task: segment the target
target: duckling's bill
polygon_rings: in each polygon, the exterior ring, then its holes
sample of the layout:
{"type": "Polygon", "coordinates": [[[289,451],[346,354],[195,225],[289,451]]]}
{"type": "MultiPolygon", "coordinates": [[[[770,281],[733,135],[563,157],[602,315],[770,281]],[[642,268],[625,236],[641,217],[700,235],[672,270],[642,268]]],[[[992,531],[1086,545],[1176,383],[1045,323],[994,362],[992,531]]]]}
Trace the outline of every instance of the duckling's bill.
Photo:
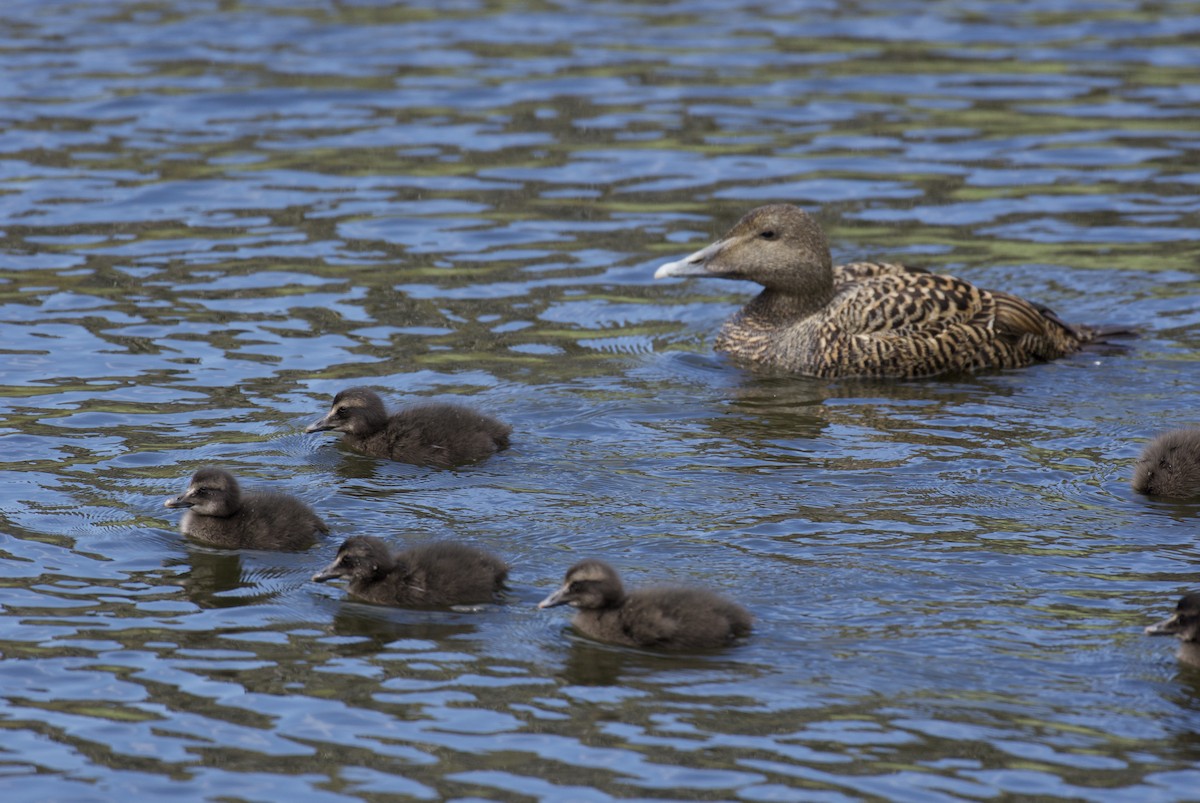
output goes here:
{"type": "Polygon", "coordinates": [[[1147,626],[1144,631],[1146,635],[1177,635],[1182,629],[1182,625],[1179,614],[1175,614],[1169,618],[1158,623],[1147,626]]]}
{"type": "Polygon", "coordinates": [[[312,433],[333,430],[336,425],[330,422],[331,413],[307,426],[304,433],[312,433]]]}
{"type": "Polygon", "coordinates": [[[314,574],[311,579],[316,582],[324,582],[328,580],[342,578],[346,573],[339,560],[336,560],[324,569],[314,574]]]}
{"type": "Polygon", "coordinates": [[[538,609],[544,609],[567,604],[568,600],[565,598],[569,590],[569,584],[564,585],[538,603],[538,609]]]}

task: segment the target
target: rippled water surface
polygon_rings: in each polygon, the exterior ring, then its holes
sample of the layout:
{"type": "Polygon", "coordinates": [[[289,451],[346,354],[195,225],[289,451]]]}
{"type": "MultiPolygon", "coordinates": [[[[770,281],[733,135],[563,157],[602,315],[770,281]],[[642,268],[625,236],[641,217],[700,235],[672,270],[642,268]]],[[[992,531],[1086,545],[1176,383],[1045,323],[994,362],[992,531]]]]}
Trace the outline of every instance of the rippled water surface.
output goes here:
{"type": "Polygon", "coordinates": [[[966,800],[1032,797],[1125,801],[1195,800],[1200,786],[1200,673],[1176,662],[1173,644],[1141,633],[1200,582],[1200,507],[1142,500],[1128,489],[1133,457],[1154,432],[1200,421],[1200,125],[1200,4],[1184,2],[472,2],[12,1],[0,10],[0,788],[5,801],[185,798],[218,800],[491,799],[966,800]],[[880,257],[922,265],[1047,302],[1069,320],[1141,327],[1128,348],[1093,351],[1025,370],[919,383],[827,382],[751,373],[713,354],[712,333],[752,290],[730,282],[652,282],[653,267],[711,241],[753,205],[792,201],[819,215],[839,260],[880,257]],[[577,558],[607,557],[633,585],[662,581],[709,585],[745,603],[758,620],[752,640],[716,655],[667,656],[589,643],[569,629],[567,612],[534,608],[577,558]],[[382,610],[308,581],[346,536],[365,532],[403,543],[441,535],[485,546],[512,562],[512,588],[503,604],[456,611],[382,610]],[[514,424],[514,448],[483,464],[449,472],[375,461],[301,432],[349,384],[377,386],[393,405],[417,398],[463,399],[514,424]],[[185,542],[163,501],[205,464],[230,466],[247,485],[295,492],[327,518],[335,535],[306,553],[226,552],[185,542]]]}

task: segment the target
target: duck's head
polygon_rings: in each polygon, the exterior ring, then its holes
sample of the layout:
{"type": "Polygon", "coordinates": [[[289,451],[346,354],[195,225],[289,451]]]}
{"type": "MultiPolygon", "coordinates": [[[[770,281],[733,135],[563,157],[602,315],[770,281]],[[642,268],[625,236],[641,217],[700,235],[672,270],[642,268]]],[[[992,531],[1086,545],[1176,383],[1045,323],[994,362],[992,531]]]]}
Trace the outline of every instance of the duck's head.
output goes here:
{"type": "Polygon", "coordinates": [[[543,609],[566,604],[581,609],[596,609],[610,607],[620,604],[624,596],[623,586],[617,572],[605,562],[594,559],[578,562],[567,571],[563,584],[559,589],[539,603],[538,607],[543,609]]]}
{"type": "Polygon", "coordinates": [[[228,517],[240,509],[240,490],[237,480],[230,472],[217,468],[209,467],[200,470],[193,475],[184,494],[165,500],[164,506],[168,508],[189,508],[195,513],[207,516],[228,517]]]}
{"type": "Polygon", "coordinates": [[[394,565],[394,559],[388,546],[382,539],[371,536],[355,536],[345,540],[340,547],[334,560],[329,566],[312,576],[312,581],[321,582],[333,579],[344,578],[351,580],[365,580],[387,573],[394,565]]]}
{"type": "Polygon", "coordinates": [[[794,205],[776,204],[756,208],[748,213],[720,240],[682,259],[662,265],[655,272],[655,279],[674,277],[702,277],[750,280],[772,290],[798,295],[828,294],[832,287],[832,264],[829,245],[817,221],[794,205]]]}
{"type": "Polygon", "coordinates": [[[1173,635],[1185,642],[1200,642],[1200,592],[1190,592],[1182,597],[1178,602],[1175,613],[1169,618],[1163,621],[1145,628],[1145,633],[1149,635],[1173,635]]]}
{"type": "Polygon", "coordinates": [[[382,400],[376,392],[364,387],[354,387],[342,391],[335,396],[330,411],[321,419],[308,426],[304,432],[336,431],[356,435],[365,435],[383,428],[386,424],[387,414],[382,400]]]}

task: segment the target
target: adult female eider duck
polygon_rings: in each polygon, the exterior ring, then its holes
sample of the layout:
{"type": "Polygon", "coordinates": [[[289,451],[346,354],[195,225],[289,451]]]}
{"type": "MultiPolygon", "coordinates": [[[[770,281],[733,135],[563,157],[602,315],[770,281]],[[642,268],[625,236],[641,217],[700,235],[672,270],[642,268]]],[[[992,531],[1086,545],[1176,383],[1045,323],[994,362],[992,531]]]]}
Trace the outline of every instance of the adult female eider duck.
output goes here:
{"type": "Polygon", "coordinates": [[[1177,604],[1175,613],[1166,620],[1144,628],[1147,635],[1174,635],[1182,642],[1177,655],[1181,661],[1200,668],[1200,593],[1191,592],[1184,595],[1177,604]]]}
{"type": "Polygon", "coordinates": [[[744,608],[715,593],[701,589],[678,587],[649,588],[626,593],[617,572],[604,561],[589,559],[577,563],[567,571],[563,586],[538,604],[540,610],[566,604],[578,609],[572,624],[584,634],[597,640],[628,646],[669,650],[697,650],[726,646],[751,632],[752,618],[744,608]]]}
{"type": "Polygon", "coordinates": [[[382,539],[371,536],[355,536],[346,540],[339,549],[334,561],[325,569],[312,576],[316,583],[338,578],[348,578],[350,595],[371,603],[404,607],[443,607],[458,604],[489,602],[504,588],[508,567],[501,559],[480,549],[454,542],[434,542],[416,545],[395,554],[382,539]]]}
{"type": "Polygon", "coordinates": [[[1200,497],[1200,428],[1186,428],[1163,433],[1150,442],[1143,450],[1136,463],[1131,485],[1136,492],[1154,496],[1179,499],[1200,497]]]}
{"type": "Polygon", "coordinates": [[[241,491],[236,479],[229,471],[207,466],[192,476],[185,494],[165,500],[164,507],[188,509],[180,521],[180,531],[193,539],[218,547],[270,550],[300,550],[312,545],[318,534],[328,534],[329,528],[305,503],[289,495],[266,491],[241,491]]]}
{"type": "Polygon", "coordinates": [[[762,206],[746,214],[724,238],[680,260],[659,266],[654,277],[711,277],[749,280],[764,286],[763,291],[722,326],[714,347],[741,360],[815,377],[912,378],[989,369],[1019,367],[1068,355],[1098,336],[1101,330],[1064,324],[1051,310],[1002,292],[984,290],[962,280],[896,264],[859,262],[833,267],[826,238],[816,220],[791,204],[762,206]]]}
{"type": "Polygon", "coordinates": [[[330,411],[320,420],[307,427],[306,432],[334,431],[343,433],[343,443],[363,454],[418,465],[449,467],[476,462],[508,447],[511,427],[489,416],[459,405],[446,403],[427,403],[410,406],[389,416],[379,395],[366,387],[352,387],[335,395],[330,411]]]}

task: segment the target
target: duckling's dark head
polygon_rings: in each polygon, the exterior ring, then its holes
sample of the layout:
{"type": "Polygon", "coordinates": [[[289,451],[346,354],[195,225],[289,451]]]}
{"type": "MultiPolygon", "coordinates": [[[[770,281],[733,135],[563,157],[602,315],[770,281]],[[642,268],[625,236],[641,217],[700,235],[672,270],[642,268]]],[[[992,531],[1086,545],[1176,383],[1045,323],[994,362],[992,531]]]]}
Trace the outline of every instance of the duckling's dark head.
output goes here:
{"type": "Polygon", "coordinates": [[[566,604],[581,609],[595,609],[613,607],[619,605],[625,597],[620,578],[615,570],[605,562],[594,559],[578,562],[567,571],[563,585],[555,592],[539,603],[538,607],[543,609],[566,604]]]}
{"type": "Polygon", "coordinates": [[[821,227],[811,216],[793,205],[777,204],[756,208],[745,215],[722,239],[680,260],[662,265],[655,271],[655,278],[680,277],[705,277],[751,280],[771,290],[797,295],[826,297],[832,295],[832,264],[829,246],[821,227]]]}
{"type": "Polygon", "coordinates": [[[387,413],[382,400],[376,392],[364,387],[354,387],[342,391],[335,396],[330,410],[325,417],[307,427],[305,432],[336,431],[360,436],[364,436],[384,428],[387,422],[387,413]]]}
{"type": "Polygon", "coordinates": [[[1186,499],[1200,497],[1200,428],[1192,427],[1164,432],[1145,446],[1136,463],[1131,485],[1136,492],[1167,498],[1186,499]]]}
{"type": "Polygon", "coordinates": [[[351,581],[366,580],[384,575],[394,567],[394,559],[390,549],[383,540],[372,536],[355,536],[345,540],[339,549],[333,562],[323,570],[313,575],[312,580],[318,582],[345,577],[351,581]]]}
{"type": "Polygon", "coordinates": [[[168,508],[189,508],[196,514],[207,516],[225,517],[233,515],[240,507],[240,490],[237,480],[230,472],[217,468],[209,467],[196,472],[192,477],[184,494],[165,500],[164,506],[168,508]]]}
{"type": "Polygon", "coordinates": [[[1145,628],[1145,633],[1151,635],[1173,635],[1185,642],[1200,642],[1200,592],[1191,592],[1184,595],[1178,602],[1175,613],[1168,619],[1145,628]]]}

